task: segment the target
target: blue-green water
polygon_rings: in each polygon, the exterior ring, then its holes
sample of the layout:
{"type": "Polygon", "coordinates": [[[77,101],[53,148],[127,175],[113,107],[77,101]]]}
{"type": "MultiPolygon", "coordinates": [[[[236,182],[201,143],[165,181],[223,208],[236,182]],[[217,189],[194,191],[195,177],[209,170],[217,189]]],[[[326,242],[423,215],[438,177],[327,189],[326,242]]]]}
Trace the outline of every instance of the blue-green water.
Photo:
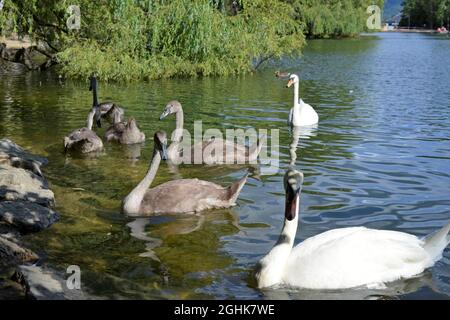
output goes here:
{"type": "MultiPolygon", "coordinates": [[[[394,33],[363,36],[357,39],[310,41],[301,58],[284,60],[253,75],[234,78],[174,79],[127,85],[99,84],[100,100],[112,99],[125,107],[127,115],[135,117],[148,138],[145,146],[133,148],[106,143],[104,153],[98,157],[81,159],[65,156],[62,151],[62,138],[74,129],[83,126],[91,104],[87,82],[59,80],[56,74],[24,73],[12,70],[0,71],[0,135],[50,159],[45,172],[55,193],[61,221],[44,232],[26,237],[31,246],[44,257],[42,262],[61,270],[74,263],[82,268],[82,288],[92,295],[119,298],[255,298],[366,298],[389,297],[412,298],[450,298],[450,250],[446,249],[443,259],[420,277],[392,284],[385,290],[346,290],[342,291],[280,290],[261,291],[254,288],[250,276],[253,266],[274,244],[282,227],[284,203],[282,176],[291,161],[290,146],[293,138],[285,124],[294,93],[272,75],[277,68],[301,75],[301,97],[316,109],[321,119],[317,129],[301,132],[296,153],[296,165],[305,175],[297,242],[321,232],[335,228],[363,225],[371,228],[397,230],[423,236],[439,228],[450,219],[450,37],[394,33]],[[275,175],[260,175],[254,170],[238,199],[238,206],[231,209],[206,212],[198,216],[163,216],[135,221],[120,214],[120,202],[145,174],[152,152],[154,130],[163,129],[169,132],[174,128],[173,118],[160,122],[158,118],[165,104],[177,98],[184,106],[186,127],[191,130],[194,120],[203,120],[204,129],[246,127],[280,130],[280,171],[275,175]],[[130,224],[144,227],[146,234],[132,235],[130,224]],[[153,258],[140,255],[151,250],[153,258]]],[[[178,175],[184,178],[194,177],[225,185],[246,173],[246,168],[231,169],[226,167],[180,166],[178,175]]],[[[166,165],[161,165],[155,185],[175,177],[166,165]]]]}

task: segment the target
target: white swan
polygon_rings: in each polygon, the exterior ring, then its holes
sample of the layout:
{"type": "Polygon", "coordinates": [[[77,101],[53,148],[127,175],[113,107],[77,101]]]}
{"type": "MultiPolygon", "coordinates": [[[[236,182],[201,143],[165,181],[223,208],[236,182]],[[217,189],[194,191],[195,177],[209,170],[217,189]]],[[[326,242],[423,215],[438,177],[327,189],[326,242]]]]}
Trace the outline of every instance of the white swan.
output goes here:
{"type": "Polygon", "coordinates": [[[289,80],[286,87],[290,87],[294,84],[294,105],[289,114],[288,124],[292,126],[304,126],[316,124],[319,122],[319,117],[317,113],[313,108],[313,107],[306,103],[301,99],[299,99],[299,78],[295,73],[289,76],[289,80]]]}
{"type": "Polygon", "coordinates": [[[389,282],[418,275],[431,266],[442,257],[442,252],[450,241],[450,223],[436,233],[422,239],[410,234],[394,231],[368,229],[364,227],[354,227],[331,230],[310,238],[293,248],[293,244],[297,228],[301,187],[303,180],[303,173],[289,169],[284,178],[286,193],[285,222],[279,239],[272,249],[257,265],[256,278],[258,287],[263,288],[278,285],[284,285],[312,289],[343,289],[363,286],[378,287],[389,282]]]}

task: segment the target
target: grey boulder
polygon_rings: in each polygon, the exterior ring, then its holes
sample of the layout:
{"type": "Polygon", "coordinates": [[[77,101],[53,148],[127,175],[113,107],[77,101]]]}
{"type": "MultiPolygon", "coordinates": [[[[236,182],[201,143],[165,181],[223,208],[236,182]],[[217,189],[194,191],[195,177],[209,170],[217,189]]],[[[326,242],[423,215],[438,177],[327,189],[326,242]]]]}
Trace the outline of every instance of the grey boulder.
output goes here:
{"type": "Polygon", "coordinates": [[[54,205],[54,193],[48,188],[48,184],[46,180],[40,176],[21,168],[18,168],[3,164],[0,164],[0,200],[14,201],[19,200],[27,201],[37,203],[46,206],[50,206],[54,205]]]}
{"type": "Polygon", "coordinates": [[[14,167],[21,168],[32,172],[39,176],[43,177],[41,170],[41,166],[48,164],[48,159],[34,155],[29,153],[25,151],[18,145],[8,139],[0,139],[0,163],[5,163],[10,165],[14,167]]]}
{"type": "Polygon", "coordinates": [[[22,233],[37,232],[46,229],[59,219],[59,214],[51,209],[35,203],[20,201],[5,201],[0,203],[0,220],[16,228],[22,233]]]}

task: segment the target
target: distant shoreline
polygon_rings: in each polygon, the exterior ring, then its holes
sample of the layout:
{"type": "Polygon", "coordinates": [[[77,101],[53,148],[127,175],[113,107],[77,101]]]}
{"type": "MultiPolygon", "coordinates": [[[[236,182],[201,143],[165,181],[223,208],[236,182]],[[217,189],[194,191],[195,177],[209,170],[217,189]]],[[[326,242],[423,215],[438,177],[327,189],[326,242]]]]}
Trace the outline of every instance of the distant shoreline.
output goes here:
{"type": "MultiPolygon", "coordinates": [[[[436,31],[437,30],[431,29],[414,29],[400,28],[402,29],[387,30],[383,30],[380,32],[390,32],[411,33],[427,33],[431,34],[435,33],[436,34],[441,34],[436,31]]],[[[443,34],[445,34],[444,32],[443,34]]]]}

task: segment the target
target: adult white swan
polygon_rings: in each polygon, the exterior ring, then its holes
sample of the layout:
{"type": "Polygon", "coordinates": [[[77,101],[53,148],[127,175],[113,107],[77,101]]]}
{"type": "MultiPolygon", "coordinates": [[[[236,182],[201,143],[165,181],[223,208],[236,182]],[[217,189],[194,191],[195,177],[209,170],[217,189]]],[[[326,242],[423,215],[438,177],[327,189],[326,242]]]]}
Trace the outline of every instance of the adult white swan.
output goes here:
{"type": "Polygon", "coordinates": [[[295,73],[289,76],[289,80],[286,87],[290,87],[294,84],[294,105],[289,114],[288,124],[292,126],[306,126],[316,124],[319,122],[319,117],[317,113],[313,108],[313,107],[306,103],[301,99],[299,97],[299,78],[295,73]]]}
{"type": "Polygon", "coordinates": [[[442,257],[442,252],[450,241],[448,234],[450,230],[450,222],[439,231],[422,239],[410,234],[394,231],[368,229],[364,227],[354,227],[331,230],[310,238],[293,248],[298,221],[300,195],[303,179],[303,173],[293,170],[288,170],[284,178],[286,194],[285,219],[284,226],[278,241],[273,248],[257,265],[256,278],[258,287],[263,288],[281,284],[296,287],[312,289],[340,289],[364,286],[376,286],[403,278],[408,278],[418,275],[431,266],[442,257]]]}

